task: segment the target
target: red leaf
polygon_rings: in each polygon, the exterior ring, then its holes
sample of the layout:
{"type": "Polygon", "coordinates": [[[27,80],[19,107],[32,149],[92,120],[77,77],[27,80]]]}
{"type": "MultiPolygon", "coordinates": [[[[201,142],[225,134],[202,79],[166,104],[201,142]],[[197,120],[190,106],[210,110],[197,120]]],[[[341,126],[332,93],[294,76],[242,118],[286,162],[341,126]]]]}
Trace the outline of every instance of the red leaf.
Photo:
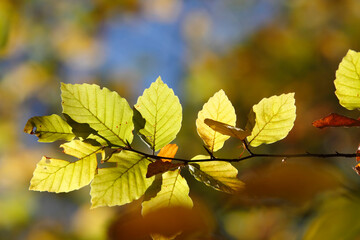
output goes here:
{"type": "Polygon", "coordinates": [[[184,165],[184,163],[177,163],[165,162],[161,160],[156,160],[156,161],[149,164],[148,167],[146,177],[149,178],[155,175],[160,173],[164,173],[168,171],[172,170],[184,165]]]}
{"type": "Polygon", "coordinates": [[[360,161],[360,143],[356,153],[357,154],[356,159],[358,161],[360,161]]]}
{"type": "Polygon", "coordinates": [[[313,126],[318,128],[333,127],[349,127],[360,126],[360,120],[355,119],[340,115],[335,113],[331,113],[331,114],[325,117],[315,121],[312,124],[313,126]]]}

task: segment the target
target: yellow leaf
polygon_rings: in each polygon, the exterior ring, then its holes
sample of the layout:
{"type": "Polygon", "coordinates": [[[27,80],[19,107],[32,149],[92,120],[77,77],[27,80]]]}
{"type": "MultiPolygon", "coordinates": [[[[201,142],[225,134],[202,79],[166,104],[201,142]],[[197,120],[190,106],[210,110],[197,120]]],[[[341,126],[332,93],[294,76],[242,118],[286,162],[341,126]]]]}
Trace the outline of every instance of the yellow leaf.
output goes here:
{"type": "Polygon", "coordinates": [[[240,128],[235,127],[221,122],[210,119],[205,119],[204,122],[206,124],[210,127],[215,131],[220,133],[224,135],[226,135],[237,138],[241,140],[243,140],[248,136],[252,133],[251,132],[247,130],[243,130],[240,128]]]}
{"type": "Polygon", "coordinates": [[[204,123],[204,120],[208,118],[217,121],[234,126],[236,122],[236,117],[235,110],[228,98],[223,90],[221,90],[213,95],[214,96],[209,99],[207,103],[205,103],[202,110],[198,113],[198,117],[196,121],[197,131],[199,135],[203,140],[207,148],[212,152],[214,152],[222,148],[224,143],[224,142],[230,137],[219,133],[210,128],[207,124],[204,123]]]}

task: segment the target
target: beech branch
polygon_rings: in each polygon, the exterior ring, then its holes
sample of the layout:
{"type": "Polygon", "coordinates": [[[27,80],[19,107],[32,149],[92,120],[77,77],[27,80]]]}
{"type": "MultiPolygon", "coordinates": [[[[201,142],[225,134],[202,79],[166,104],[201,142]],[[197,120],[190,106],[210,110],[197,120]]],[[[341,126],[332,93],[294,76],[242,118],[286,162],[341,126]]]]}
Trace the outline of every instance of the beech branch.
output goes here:
{"type": "Polygon", "coordinates": [[[129,146],[124,147],[118,146],[118,151],[124,150],[134,152],[139,154],[143,156],[154,160],[163,159],[178,161],[185,163],[206,162],[214,161],[233,162],[240,162],[248,159],[255,158],[287,158],[285,159],[294,158],[306,158],[310,157],[315,158],[351,158],[360,157],[360,153],[342,153],[338,152],[332,153],[326,154],[328,153],[311,153],[309,152],[297,154],[269,154],[255,153],[250,150],[248,144],[244,141],[245,148],[249,154],[243,157],[235,158],[218,158],[213,155],[210,155],[210,158],[193,160],[181,158],[172,157],[168,157],[158,156],[153,154],[149,154],[135,149],[129,146]]]}

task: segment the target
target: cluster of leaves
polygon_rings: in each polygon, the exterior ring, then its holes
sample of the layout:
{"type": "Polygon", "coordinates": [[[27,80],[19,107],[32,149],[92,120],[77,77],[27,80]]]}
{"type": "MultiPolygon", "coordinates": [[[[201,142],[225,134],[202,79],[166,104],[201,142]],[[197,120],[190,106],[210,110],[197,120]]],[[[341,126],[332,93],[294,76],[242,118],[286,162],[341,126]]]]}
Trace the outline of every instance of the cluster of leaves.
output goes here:
{"type": "MultiPolygon", "coordinates": [[[[346,55],[341,62],[337,71],[336,72],[336,78],[334,82],[336,90],[335,93],[339,101],[340,105],[349,110],[360,109],[360,53],[352,50],[349,50],[346,55]]],[[[318,128],[335,127],[360,127],[360,118],[355,119],[335,113],[332,113],[327,116],[313,122],[313,126],[318,128]]],[[[360,162],[354,168],[357,173],[360,174],[360,162]]],[[[360,144],[358,148],[357,154],[360,154],[360,144]]],[[[357,161],[360,161],[360,157],[357,155],[357,161]]]]}
{"type": "Polygon", "coordinates": [[[235,127],[236,117],[234,108],[223,90],[214,94],[199,112],[196,124],[198,133],[204,142],[208,155],[198,155],[189,160],[174,157],[178,147],[174,144],[170,144],[176,137],[181,127],[182,119],[182,107],[177,96],[159,77],[138,99],[137,103],[131,108],[126,100],[114,92],[96,85],[82,84],[61,84],[61,94],[64,119],[58,115],[35,117],[29,119],[24,129],[26,133],[35,134],[41,142],[52,142],[58,140],[66,140],[61,146],[66,154],[76,158],[75,161],[45,157],[38,163],[31,181],[30,190],[54,192],[69,192],[91,184],[91,197],[92,207],[122,205],[144,196],[141,212],[145,215],[159,208],[181,206],[192,207],[193,203],[189,195],[189,187],[186,181],[181,175],[181,171],[187,169],[196,179],[217,190],[232,193],[240,191],[244,184],[238,178],[238,170],[228,161],[217,161],[213,154],[223,147],[224,143],[230,136],[240,139],[248,148],[275,142],[284,138],[292,128],[296,115],[294,93],[284,94],[264,99],[254,106],[250,112],[245,130],[235,127]],[[131,147],[135,131],[150,148],[150,153],[141,152],[131,147]]]}

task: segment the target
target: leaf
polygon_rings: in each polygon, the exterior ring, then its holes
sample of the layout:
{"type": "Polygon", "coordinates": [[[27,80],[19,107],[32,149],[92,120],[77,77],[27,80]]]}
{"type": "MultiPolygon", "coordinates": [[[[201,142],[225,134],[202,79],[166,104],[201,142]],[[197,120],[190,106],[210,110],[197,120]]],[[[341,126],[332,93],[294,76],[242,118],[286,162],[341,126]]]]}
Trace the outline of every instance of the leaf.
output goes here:
{"type": "Polygon", "coordinates": [[[296,109],[295,104],[294,93],[287,94],[283,94],[279,96],[273,96],[269,98],[265,98],[261,100],[258,104],[254,105],[251,112],[250,111],[248,122],[246,128],[248,130],[252,129],[251,135],[247,137],[250,145],[254,147],[258,146],[264,143],[267,144],[273,143],[282,139],[286,137],[293,126],[296,116],[296,109]]]}
{"type": "MultiPolygon", "coordinates": [[[[216,161],[210,161],[208,162],[202,162],[190,163],[189,166],[190,173],[195,177],[195,179],[217,190],[232,194],[238,192],[244,188],[244,183],[238,179],[238,171],[232,164],[228,162],[216,161]]],[[[210,157],[199,155],[191,159],[193,160],[206,159],[210,157]]]]}
{"type": "Polygon", "coordinates": [[[337,71],[336,72],[336,78],[334,82],[336,90],[335,93],[339,101],[340,105],[350,110],[357,109],[355,108],[360,108],[360,60],[359,62],[360,57],[360,53],[356,52],[352,50],[349,50],[346,55],[341,62],[337,71]]]}
{"type": "Polygon", "coordinates": [[[125,99],[120,97],[116,92],[112,92],[106,88],[100,89],[100,87],[96,85],[82,84],[67,84],[61,83],[63,113],[69,115],[72,119],[78,123],[88,123],[90,127],[96,131],[106,142],[108,145],[113,144],[115,145],[126,146],[127,142],[131,143],[133,139],[132,129],[134,128],[132,120],[133,112],[125,99]]]}
{"type": "Polygon", "coordinates": [[[204,105],[201,111],[199,111],[197,120],[196,121],[197,132],[204,142],[206,147],[212,152],[214,152],[222,148],[225,141],[230,137],[219,133],[210,128],[204,121],[207,118],[227,124],[232,125],[232,126],[236,124],[236,117],[235,110],[228,98],[223,90],[220,90],[211,97],[204,105]]]}
{"type": "Polygon", "coordinates": [[[60,146],[63,147],[65,153],[78,158],[78,160],[74,162],[70,162],[65,160],[43,157],[39,163],[38,163],[31,180],[30,190],[40,191],[57,192],[55,193],[72,191],[88,185],[93,178],[97,167],[97,161],[96,154],[100,152],[101,148],[82,142],[78,140],[71,141],[60,146]]]}
{"type": "MultiPolygon", "coordinates": [[[[168,144],[162,148],[158,154],[158,156],[171,158],[175,157],[176,153],[178,149],[178,146],[175,144],[168,144]]],[[[171,162],[171,159],[162,159],[163,163],[164,162],[168,161],[171,162]]]]}
{"type": "Polygon", "coordinates": [[[157,174],[164,173],[168,171],[173,170],[181,166],[184,166],[184,163],[175,163],[167,162],[169,161],[164,162],[160,160],[156,160],[148,165],[148,167],[146,175],[147,178],[151,177],[157,174]]]}
{"type": "Polygon", "coordinates": [[[206,124],[215,131],[220,133],[224,135],[226,135],[237,138],[241,140],[243,140],[252,133],[249,131],[243,130],[240,128],[235,127],[221,122],[210,119],[205,119],[204,122],[206,124]]]}
{"type": "MultiPolygon", "coordinates": [[[[149,164],[146,176],[148,178],[160,173],[164,173],[170,170],[174,170],[174,169],[184,165],[184,163],[171,163],[171,159],[159,159],[149,164]]],[[[173,158],[178,150],[178,146],[175,144],[169,144],[162,148],[158,154],[158,156],[165,157],[173,158]]]]}
{"type": "Polygon", "coordinates": [[[192,208],[193,204],[192,200],[189,196],[189,187],[185,179],[180,175],[180,169],[178,169],[173,171],[169,171],[161,175],[163,176],[158,175],[153,184],[145,194],[144,200],[142,204],[142,213],[144,216],[151,212],[161,208],[176,207],[183,207],[192,208]]]}
{"type": "Polygon", "coordinates": [[[39,138],[38,141],[41,142],[53,142],[57,140],[61,140],[70,141],[74,139],[75,137],[69,124],[59,116],[55,114],[48,116],[39,116],[30,118],[27,122],[24,128],[24,132],[30,134],[35,135],[39,138]]]}
{"type": "Polygon", "coordinates": [[[358,163],[354,168],[353,166],[354,171],[359,175],[360,175],[360,163],[358,163]]]}
{"type": "Polygon", "coordinates": [[[97,174],[91,184],[91,196],[92,208],[103,206],[108,206],[123,205],[139,198],[144,194],[146,190],[151,184],[154,178],[145,178],[147,167],[150,162],[143,156],[136,153],[123,150],[122,152],[111,155],[113,156],[107,161],[117,163],[117,167],[99,169],[97,174]]]}
{"type": "Polygon", "coordinates": [[[360,126],[360,120],[355,119],[351,118],[341,115],[335,113],[331,113],[331,114],[325,117],[315,121],[312,124],[313,126],[318,128],[333,127],[347,127],[360,126]]]}
{"type": "Polygon", "coordinates": [[[139,97],[137,103],[134,107],[141,115],[145,120],[145,126],[139,117],[135,117],[134,121],[137,128],[140,128],[139,133],[142,139],[155,151],[157,151],[169,143],[174,140],[181,127],[182,117],[182,107],[177,96],[175,96],[173,90],[163,83],[159,76],[156,81],[152,83],[150,87],[144,91],[143,95],[139,97]]]}

